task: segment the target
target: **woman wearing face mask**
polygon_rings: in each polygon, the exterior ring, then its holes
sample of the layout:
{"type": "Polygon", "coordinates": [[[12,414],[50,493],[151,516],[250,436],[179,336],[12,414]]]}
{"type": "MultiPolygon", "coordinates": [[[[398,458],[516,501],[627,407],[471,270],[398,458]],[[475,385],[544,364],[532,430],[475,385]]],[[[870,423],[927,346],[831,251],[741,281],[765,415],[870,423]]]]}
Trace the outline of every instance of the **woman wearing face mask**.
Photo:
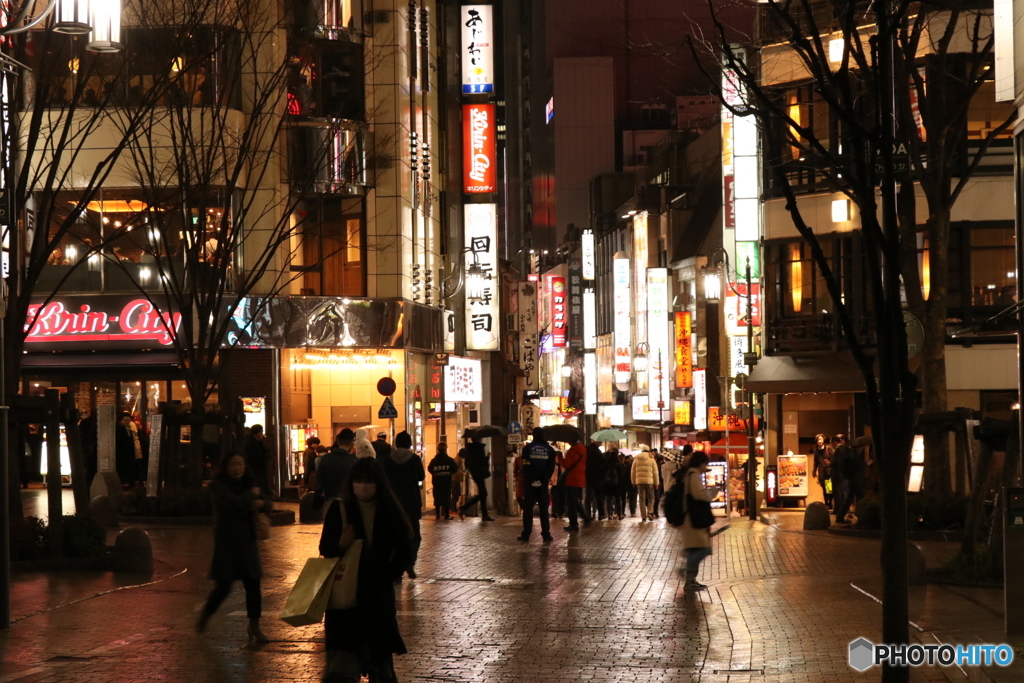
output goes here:
{"type": "Polygon", "coordinates": [[[393,683],[397,681],[393,666],[393,654],[405,654],[406,649],[398,628],[394,587],[411,561],[411,527],[393,492],[377,458],[363,458],[356,462],[342,488],[341,499],[333,502],[326,512],[320,543],[320,553],[325,557],[340,557],[356,538],[364,540],[359,564],[356,608],[345,610],[327,609],[325,617],[325,644],[327,664],[324,682],[357,683],[363,674],[368,675],[371,683],[393,683]]]}
{"type": "Polygon", "coordinates": [[[255,477],[247,468],[244,456],[238,452],[226,454],[217,466],[209,490],[213,499],[215,516],[214,550],[210,576],[216,583],[199,617],[196,627],[199,633],[204,631],[210,618],[230,593],[234,581],[240,580],[245,588],[249,639],[253,642],[268,642],[259,625],[261,610],[261,581],[262,571],[255,526],[255,513],[270,511],[270,503],[264,492],[258,487],[255,477]]]}

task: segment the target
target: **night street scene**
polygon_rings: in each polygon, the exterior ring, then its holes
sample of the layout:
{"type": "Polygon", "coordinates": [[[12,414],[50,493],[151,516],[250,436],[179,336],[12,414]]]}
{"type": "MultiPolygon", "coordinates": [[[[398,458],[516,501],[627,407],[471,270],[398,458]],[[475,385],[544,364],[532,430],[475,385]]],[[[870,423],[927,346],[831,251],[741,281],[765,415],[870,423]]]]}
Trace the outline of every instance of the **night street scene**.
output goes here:
{"type": "Polygon", "coordinates": [[[1021,480],[1024,301],[1024,123],[1024,0],[489,0],[7,0],[0,16],[0,683],[629,683],[1024,682],[1024,485],[1021,480]]]}

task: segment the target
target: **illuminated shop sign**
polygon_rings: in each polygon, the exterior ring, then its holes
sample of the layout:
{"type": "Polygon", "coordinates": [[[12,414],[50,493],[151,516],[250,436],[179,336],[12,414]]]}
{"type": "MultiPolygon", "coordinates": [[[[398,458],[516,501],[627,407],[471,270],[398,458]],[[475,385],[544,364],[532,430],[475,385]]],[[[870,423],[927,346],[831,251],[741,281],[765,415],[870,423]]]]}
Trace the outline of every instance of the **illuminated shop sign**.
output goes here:
{"type": "Polygon", "coordinates": [[[596,415],[598,410],[598,366],[596,353],[584,353],[584,366],[585,414],[590,415],[596,415]]]}
{"type": "Polygon", "coordinates": [[[614,332],[614,381],[618,384],[628,384],[631,377],[631,327],[630,264],[628,256],[623,252],[618,252],[613,261],[614,332]]]}
{"type": "Polygon", "coordinates": [[[592,230],[584,230],[582,236],[582,275],[584,280],[591,281],[595,279],[595,237],[592,230]]]}
{"type": "Polygon", "coordinates": [[[565,348],[567,344],[568,300],[568,295],[565,278],[560,276],[547,276],[547,288],[549,299],[549,317],[551,324],[551,348],[565,348]]]}
{"type": "Polygon", "coordinates": [[[479,402],[483,400],[482,383],[482,362],[478,359],[467,358],[456,356],[449,356],[448,365],[444,367],[445,379],[445,402],[464,403],[479,402]]]}
{"type": "Polygon", "coordinates": [[[590,288],[583,291],[583,347],[586,349],[595,349],[597,344],[596,325],[596,295],[594,289],[590,288]]]}
{"type": "Polygon", "coordinates": [[[468,5],[460,8],[460,20],[462,24],[462,63],[463,85],[462,90],[463,94],[494,93],[493,41],[492,5],[468,5]]]}
{"type": "MultiPolygon", "coordinates": [[[[734,282],[726,287],[725,313],[726,317],[725,321],[727,334],[731,336],[742,335],[746,336],[748,324],[746,319],[747,313],[747,283],[734,282]]],[[[755,328],[760,327],[760,283],[752,283],[750,300],[751,314],[755,328]]]]}
{"type": "Polygon", "coordinates": [[[687,388],[693,385],[692,340],[692,314],[688,311],[675,313],[675,360],[676,364],[675,377],[675,384],[677,388],[687,388]]]}
{"type": "Polygon", "coordinates": [[[538,311],[537,286],[531,282],[520,282],[517,295],[518,299],[518,314],[517,327],[519,334],[519,365],[523,373],[522,384],[523,389],[527,391],[536,391],[539,386],[538,337],[538,311]]]}
{"type": "Polygon", "coordinates": [[[104,296],[59,297],[44,304],[29,305],[25,329],[27,335],[25,341],[33,351],[45,348],[64,349],[77,347],[98,350],[150,348],[154,346],[170,347],[180,327],[181,314],[164,312],[146,298],[126,296],[104,296]]]}
{"type": "Polygon", "coordinates": [[[497,213],[495,204],[464,204],[464,219],[465,243],[469,251],[466,256],[467,263],[476,263],[483,269],[484,279],[482,295],[479,299],[466,298],[465,310],[467,347],[473,350],[497,350],[499,346],[500,318],[498,280],[495,276],[497,269],[497,213]]]}
{"type": "Polygon", "coordinates": [[[648,318],[647,323],[649,352],[648,363],[648,383],[651,407],[661,409],[670,408],[671,390],[667,369],[671,362],[669,347],[669,332],[668,311],[669,305],[668,272],[667,268],[647,268],[647,300],[648,318]]]}
{"type": "Polygon", "coordinates": [[[693,422],[695,430],[706,430],[708,425],[707,420],[708,407],[707,402],[707,386],[706,369],[697,369],[693,371],[693,380],[695,399],[693,422]]]}
{"type": "Polygon", "coordinates": [[[583,348],[584,325],[583,320],[583,281],[581,273],[582,267],[580,259],[573,258],[568,261],[569,326],[568,331],[570,348],[578,350],[583,348]]]}
{"type": "Polygon", "coordinates": [[[488,104],[464,104],[463,108],[464,188],[465,193],[495,193],[497,177],[495,127],[494,120],[495,106],[488,104]]]}

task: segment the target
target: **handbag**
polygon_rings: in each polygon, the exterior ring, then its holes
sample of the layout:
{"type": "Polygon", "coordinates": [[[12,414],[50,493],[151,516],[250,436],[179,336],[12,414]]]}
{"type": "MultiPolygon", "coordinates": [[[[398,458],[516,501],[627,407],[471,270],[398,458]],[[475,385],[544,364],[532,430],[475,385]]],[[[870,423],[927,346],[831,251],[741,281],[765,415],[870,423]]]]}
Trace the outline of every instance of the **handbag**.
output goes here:
{"type": "Polygon", "coordinates": [[[339,558],[308,558],[287,599],[286,605],[278,617],[292,626],[305,626],[322,622],[332,592],[333,580],[339,558]]]}
{"type": "Polygon", "coordinates": [[[271,521],[269,517],[266,513],[256,513],[255,518],[255,527],[257,540],[269,540],[271,536],[271,521]]]}
{"type": "MultiPolygon", "coordinates": [[[[332,587],[327,607],[331,609],[350,609],[355,607],[357,603],[358,573],[363,543],[363,539],[355,539],[338,562],[334,573],[332,587]]],[[[338,502],[342,521],[342,535],[349,525],[346,518],[344,503],[338,502]]]]}
{"type": "Polygon", "coordinates": [[[689,473],[686,479],[686,507],[685,512],[690,518],[690,524],[693,529],[706,529],[711,527],[714,522],[714,517],[709,501],[699,500],[693,498],[689,491],[689,473]]]}

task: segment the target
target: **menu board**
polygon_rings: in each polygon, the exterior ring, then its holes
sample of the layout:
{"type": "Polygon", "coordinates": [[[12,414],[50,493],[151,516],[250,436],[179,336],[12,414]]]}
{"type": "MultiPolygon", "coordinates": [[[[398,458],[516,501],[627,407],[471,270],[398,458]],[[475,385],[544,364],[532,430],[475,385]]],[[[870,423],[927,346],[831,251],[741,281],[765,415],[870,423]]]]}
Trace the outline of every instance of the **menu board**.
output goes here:
{"type": "Polygon", "coordinates": [[[727,478],[727,471],[728,467],[726,462],[719,462],[718,461],[708,463],[708,471],[704,473],[703,478],[705,487],[720,487],[717,495],[711,502],[711,509],[725,511],[727,508],[727,497],[728,493],[727,478]]]}
{"type": "Polygon", "coordinates": [[[778,455],[779,496],[808,496],[808,482],[809,478],[808,467],[808,456],[792,454],[778,455]]]}

